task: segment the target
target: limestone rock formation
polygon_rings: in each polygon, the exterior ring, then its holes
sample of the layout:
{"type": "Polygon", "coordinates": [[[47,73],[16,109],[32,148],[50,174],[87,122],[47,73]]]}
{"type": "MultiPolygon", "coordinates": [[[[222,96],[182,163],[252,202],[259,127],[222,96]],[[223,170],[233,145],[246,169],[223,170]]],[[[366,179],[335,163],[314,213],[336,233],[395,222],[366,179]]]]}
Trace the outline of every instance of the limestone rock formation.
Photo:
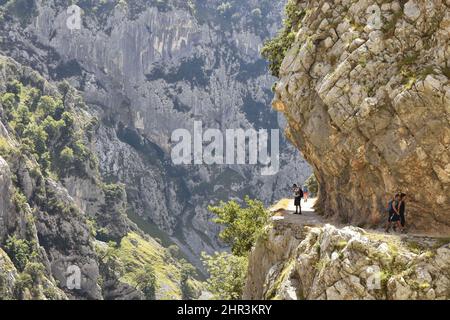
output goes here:
{"type": "Polygon", "coordinates": [[[311,226],[295,225],[278,222],[267,231],[267,236],[259,240],[250,255],[248,275],[243,299],[280,299],[295,300],[299,299],[328,300],[357,299],[388,299],[399,300],[422,299],[450,299],[450,246],[447,239],[437,239],[408,236],[385,235],[374,232],[368,232],[353,226],[338,228],[328,224],[323,226],[311,226]]]}
{"type": "Polygon", "coordinates": [[[281,64],[273,107],[287,115],[289,125],[287,135],[313,167],[320,185],[320,199],[317,209],[325,215],[357,226],[372,225],[385,220],[384,208],[394,193],[402,191],[409,195],[407,215],[411,229],[433,234],[450,235],[450,37],[450,4],[449,0],[370,1],[342,0],[334,1],[332,6],[326,1],[313,0],[309,1],[296,0],[291,2],[303,15],[295,34],[295,40],[281,64]]]}
{"type": "MultiPolygon", "coordinates": [[[[281,169],[277,176],[261,176],[259,166],[173,166],[170,157],[172,130],[180,128],[192,129],[194,120],[202,121],[204,128],[230,129],[237,128],[279,128],[278,114],[267,108],[272,98],[271,87],[273,80],[266,72],[266,63],[258,54],[264,39],[275,33],[281,20],[283,1],[256,0],[246,1],[227,1],[233,5],[221,8],[223,0],[161,1],[139,0],[135,1],[79,2],[82,12],[81,29],[68,29],[67,24],[68,15],[66,1],[46,1],[32,1],[27,14],[17,15],[18,10],[5,12],[1,23],[0,51],[22,63],[40,71],[48,80],[66,80],[83,94],[89,112],[99,118],[93,144],[99,159],[101,173],[108,181],[124,183],[127,195],[128,211],[149,221],[179,244],[193,260],[199,262],[200,251],[212,252],[223,247],[217,237],[218,230],[207,209],[208,204],[245,194],[259,198],[269,204],[287,193],[293,180],[301,184],[310,174],[309,166],[299,155],[297,150],[283,139],[281,143],[281,169]]],[[[89,192],[83,194],[68,181],[68,190],[89,198],[89,192]]],[[[84,181],[85,191],[90,189],[84,181]]]]}

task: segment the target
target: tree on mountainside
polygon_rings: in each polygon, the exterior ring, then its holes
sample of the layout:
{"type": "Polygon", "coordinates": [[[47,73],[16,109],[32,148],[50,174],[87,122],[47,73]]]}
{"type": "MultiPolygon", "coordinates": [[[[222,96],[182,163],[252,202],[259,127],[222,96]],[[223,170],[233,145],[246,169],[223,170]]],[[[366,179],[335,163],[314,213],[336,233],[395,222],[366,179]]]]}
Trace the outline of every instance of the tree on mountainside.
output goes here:
{"type": "Polygon", "coordinates": [[[202,258],[204,265],[205,265],[210,276],[207,282],[207,288],[213,295],[215,299],[224,300],[236,300],[241,299],[245,283],[246,274],[248,265],[248,261],[247,257],[237,256],[224,252],[220,253],[215,253],[213,256],[209,256],[202,252],[202,258]]]}
{"type": "Polygon", "coordinates": [[[231,246],[232,253],[237,256],[246,256],[257,239],[262,234],[264,227],[269,221],[270,214],[261,201],[249,199],[248,195],[245,199],[246,207],[241,207],[236,201],[230,201],[227,203],[221,202],[218,207],[211,206],[207,209],[216,214],[217,218],[213,219],[213,222],[223,225],[225,228],[220,232],[219,237],[227,244],[231,246]]]}
{"type": "Polygon", "coordinates": [[[150,265],[146,265],[144,269],[138,271],[138,273],[136,276],[137,289],[141,290],[144,294],[146,299],[149,300],[155,300],[156,298],[156,292],[157,286],[155,273],[153,267],[150,265]]]}
{"type": "Polygon", "coordinates": [[[265,42],[261,52],[262,56],[269,61],[269,68],[273,76],[279,77],[279,71],[283,60],[287,52],[292,46],[295,40],[295,35],[299,28],[301,20],[305,15],[304,11],[298,9],[296,3],[293,1],[288,1],[285,11],[285,18],[283,21],[283,29],[273,38],[265,42]]]}
{"type": "Polygon", "coordinates": [[[270,214],[261,201],[250,199],[248,196],[244,198],[245,206],[239,205],[236,201],[222,202],[216,207],[210,206],[209,210],[218,216],[213,221],[224,226],[223,230],[219,233],[219,237],[227,244],[231,246],[232,254],[228,253],[217,253],[211,256],[204,253],[202,255],[203,262],[210,276],[207,281],[208,289],[217,299],[234,300],[241,298],[245,282],[248,260],[248,254],[252,247],[260,236],[264,234],[265,226],[269,223],[270,214]]]}

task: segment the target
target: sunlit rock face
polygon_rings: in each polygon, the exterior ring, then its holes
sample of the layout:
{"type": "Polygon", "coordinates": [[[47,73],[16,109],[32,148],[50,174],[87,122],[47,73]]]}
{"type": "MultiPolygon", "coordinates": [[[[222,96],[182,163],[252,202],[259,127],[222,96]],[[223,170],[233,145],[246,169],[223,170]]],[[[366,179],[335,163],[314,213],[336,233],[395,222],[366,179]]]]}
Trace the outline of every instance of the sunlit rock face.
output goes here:
{"type": "Polygon", "coordinates": [[[371,225],[385,219],[384,212],[388,200],[396,192],[408,193],[407,218],[411,230],[446,235],[450,234],[450,118],[449,47],[450,18],[449,1],[412,1],[390,1],[379,4],[375,1],[335,1],[333,7],[323,1],[297,1],[298,8],[306,12],[294,44],[283,60],[273,106],[287,116],[289,124],[288,136],[313,166],[320,184],[320,198],[318,209],[326,215],[356,225],[371,225]]]}
{"type": "Polygon", "coordinates": [[[448,289],[450,282],[449,266],[450,248],[448,240],[423,237],[390,235],[371,232],[352,226],[341,228],[330,225],[304,226],[300,224],[291,224],[279,222],[267,232],[267,236],[259,240],[250,254],[248,275],[243,297],[247,299],[322,300],[421,300],[448,299],[450,294],[448,289]]]}
{"type": "MultiPolygon", "coordinates": [[[[52,80],[66,80],[81,91],[87,103],[87,111],[101,119],[94,138],[102,174],[109,181],[125,183],[127,193],[128,211],[150,220],[157,227],[195,255],[202,251],[210,252],[222,248],[217,238],[218,228],[211,220],[207,205],[232,198],[241,198],[246,194],[263,200],[268,204],[288,194],[293,182],[302,183],[310,174],[309,167],[295,148],[283,140],[280,149],[281,167],[277,175],[262,176],[260,167],[251,165],[235,166],[202,165],[174,166],[170,158],[171,134],[177,128],[192,130],[195,119],[202,122],[204,128],[233,129],[238,128],[273,129],[283,126],[284,119],[270,108],[273,78],[268,75],[266,64],[259,53],[264,40],[275,34],[281,22],[284,1],[232,1],[232,8],[220,8],[223,1],[127,1],[110,1],[106,4],[92,5],[82,3],[81,28],[68,28],[67,2],[56,1],[37,1],[28,18],[21,21],[7,20],[3,22],[0,50],[24,64],[31,66],[52,80]]],[[[68,180],[68,190],[83,198],[90,198],[90,190],[75,188],[68,180]]]]}

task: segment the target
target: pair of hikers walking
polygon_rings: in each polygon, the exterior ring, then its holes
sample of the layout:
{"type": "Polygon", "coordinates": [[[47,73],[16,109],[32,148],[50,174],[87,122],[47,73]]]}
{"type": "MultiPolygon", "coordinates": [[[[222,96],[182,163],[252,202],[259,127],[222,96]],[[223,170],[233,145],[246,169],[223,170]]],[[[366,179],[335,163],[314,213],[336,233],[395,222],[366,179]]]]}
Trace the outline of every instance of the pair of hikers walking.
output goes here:
{"type": "Polygon", "coordinates": [[[397,193],[394,197],[388,204],[388,211],[389,215],[388,220],[386,224],[386,232],[390,232],[389,231],[392,225],[395,232],[396,228],[401,232],[405,232],[405,208],[406,194],[402,193],[397,193]]]}
{"type": "Polygon", "coordinates": [[[302,214],[301,209],[301,200],[305,195],[305,194],[301,188],[296,185],[298,184],[294,184],[293,187],[294,199],[294,203],[296,210],[295,214],[302,214]]]}
{"type": "MultiPolygon", "coordinates": [[[[385,231],[388,233],[392,225],[395,232],[397,228],[401,232],[405,231],[406,218],[405,220],[406,198],[406,193],[397,193],[392,200],[389,201],[387,210],[389,214],[387,223],[385,231]]],[[[294,200],[294,204],[296,209],[295,214],[302,214],[301,207],[301,199],[305,197],[305,203],[307,198],[307,190],[305,187],[305,192],[295,184],[293,186],[294,200]]]]}

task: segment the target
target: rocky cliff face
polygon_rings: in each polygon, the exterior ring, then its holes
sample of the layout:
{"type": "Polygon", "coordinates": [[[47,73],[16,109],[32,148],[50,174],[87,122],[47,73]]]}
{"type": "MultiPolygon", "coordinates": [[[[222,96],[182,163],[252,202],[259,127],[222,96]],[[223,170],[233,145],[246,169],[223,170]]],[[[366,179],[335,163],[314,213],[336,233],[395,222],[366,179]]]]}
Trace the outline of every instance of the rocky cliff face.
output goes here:
{"type": "Polygon", "coordinates": [[[52,84],[31,68],[22,66],[10,58],[0,56],[0,299],[124,299],[181,298],[189,288],[190,298],[202,294],[198,282],[190,276],[182,282],[181,271],[189,265],[179,256],[165,249],[155,240],[144,234],[126,216],[126,194],[122,185],[107,183],[101,176],[95,151],[93,134],[99,121],[89,113],[81,96],[66,83],[52,84]]]}
{"type": "MultiPolygon", "coordinates": [[[[248,194],[270,203],[286,193],[292,181],[302,182],[309,174],[308,167],[294,148],[283,141],[281,148],[281,170],[276,176],[260,176],[260,168],[252,166],[173,166],[170,157],[170,137],[173,130],[179,128],[192,129],[194,120],[202,121],[204,128],[279,128],[277,113],[268,111],[267,107],[272,97],[270,89],[273,79],[267,75],[265,62],[260,58],[259,53],[263,40],[275,32],[281,19],[283,1],[229,1],[230,7],[221,1],[110,1],[97,4],[84,1],[77,1],[83,10],[81,30],[70,30],[67,26],[69,1],[30,1],[31,5],[26,13],[15,7],[4,12],[0,49],[6,54],[38,70],[46,77],[56,80],[65,79],[82,92],[89,112],[101,119],[94,135],[93,146],[98,157],[102,176],[109,182],[125,183],[128,202],[128,211],[148,219],[195,256],[202,251],[210,252],[221,247],[217,237],[217,226],[210,222],[211,217],[206,208],[208,204],[248,194]]],[[[70,194],[86,200],[92,195],[89,185],[65,181],[70,194]]]]}
{"type": "Polygon", "coordinates": [[[376,224],[384,218],[384,208],[392,194],[401,191],[409,195],[408,222],[411,229],[437,234],[450,234],[450,87],[449,79],[450,42],[450,2],[443,0],[421,1],[354,1],[348,0],[334,1],[332,5],[327,1],[299,1],[290,2],[300,13],[293,43],[286,55],[279,71],[280,79],[277,84],[274,108],[284,113],[290,122],[287,134],[313,167],[320,184],[320,200],[317,207],[324,215],[359,226],[376,224]]]}
{"type": "Polygon", "coordinates": [[[407,236],[391,236],[373,232],[368,232],[356,227],[337,228],[331,225],[308,226],[276,222],[267,232],[267,237],[259,240],[250,255],[248,276],[243,299],[307,299],[318,300],[367,299],[388,299],[399,300],[422,299],[450,299],[450,247],[447,239],[436,239],[407,236]]]}

